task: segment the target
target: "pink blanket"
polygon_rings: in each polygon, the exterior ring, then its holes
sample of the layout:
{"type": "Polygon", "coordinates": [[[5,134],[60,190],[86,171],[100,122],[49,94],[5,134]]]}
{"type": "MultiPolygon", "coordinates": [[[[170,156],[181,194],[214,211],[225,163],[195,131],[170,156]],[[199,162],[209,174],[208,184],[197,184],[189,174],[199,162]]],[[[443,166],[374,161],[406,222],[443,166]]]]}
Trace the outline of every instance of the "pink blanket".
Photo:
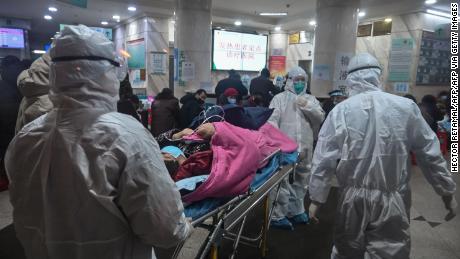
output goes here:
{"type": "Polygon", "coordinates": [[[190,203],[212,197],[230,197],[245,193],[248,189],[262,160],[269,155],[278,149],[287,153],[293,152],[297,150],[297,144],[278,129],[267,123],[261,127],[258,131],[249,130],[234,126],[225,122],[218,122],[213,124],[216,130],[211,142],[213,157],[211,172],[207,180],[203,183],[193,192],[183,197],[184,203],[190,203]]]}

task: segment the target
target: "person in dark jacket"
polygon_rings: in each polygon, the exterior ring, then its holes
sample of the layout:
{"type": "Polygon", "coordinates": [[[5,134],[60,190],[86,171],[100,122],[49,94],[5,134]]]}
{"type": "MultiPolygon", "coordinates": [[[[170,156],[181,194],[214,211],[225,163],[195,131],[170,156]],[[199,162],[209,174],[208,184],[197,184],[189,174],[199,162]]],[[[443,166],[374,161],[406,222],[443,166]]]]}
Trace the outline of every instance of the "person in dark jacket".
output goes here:
{"type": "Polygon", "coordinates": [[[280,91],[277,89],[269,78],[270,76],[270,71],[266,68],[264,68],[261,72],[259,77],[257,77],[251,80],[250,87],[250,91],[251,96],[256,95],[261,95],[263,100],[262,104],[264,107],[268,107],[274,95],[278,94],[280,91]]]}
{"type": "Polygon", "coordinates": [[[1,77],[0,84],[0,192],[8,187],[8,182],[5,174],[4,163],[4,155],[9,144],[15,135],[15,128],[20,104],[22,97],[17,88],[17,79],[20,73],[26,68],[16,56],[7,56],[2,59],[0,66],[0,73],[1,77]]]}
{"type": "Polygon", "coordinates": [[[228,72],[229,76],[229,77],[219,81],[215,89],[215,92],[216,96],[220,96],[224,93],[226,89],[230,88],[234,88],[238,91],[241,98],[244,96],[248,95],[248,91],[246,87],[243,84],[239,75],[236,71],[232,69],[228,72]]]}
{"type": "Polygon", "coordinates": [[[166,132],[177,127],[179,119],[179,99],[175,98],[172,90],[168,88],[164,88],[156,97],[154,101],[151,106],[152,121],[151,128],[151,132],[154,137],[156,137],[162,133],[166,132]]]}
{"type": "Polygon", "coordinates": [[[140,121],[140,118],[134,103],[136,100],[134,96],[132,87],[129,80],[129,75],[127,74],[124,80],[120,82],[119,93],[119,100],[117,104],[117,112],[133,116],[135,118],[140,121]]]}
{"type": "Polygon", "coordinates": [[[420,106],[420,108],[422,111],[422,113],[425,112],[431,117],[431,121],[427,121],[432,130],[436,133],[437,131],[438,126],[437,121],[442,121],[444,117],[442,113],[437,106],[437,100],[435,96],[431,95],[425,95],[422,99],[420,106]]]}
{"type": "Polygon", "coordinates": [[[195,117],[199,115],[205,108],[205,102],[207,95],[206,90],[200,89],[195,92],[195,93],[191,94],[187,94],[180,99],[182,106],[179,113],[179,125],[182,130],[189,127],[195,117]]]}
{"type": "Polygon", "coordinates": [[[339,103],[345,100],[346,100],[347,97],[345,93],[341,90],[334,90],[330,92],[327,94],[331,97],[330,98],[324,101],[322,105],[323,110],[326,112],[326,117],[333,108],[339,103]]]}

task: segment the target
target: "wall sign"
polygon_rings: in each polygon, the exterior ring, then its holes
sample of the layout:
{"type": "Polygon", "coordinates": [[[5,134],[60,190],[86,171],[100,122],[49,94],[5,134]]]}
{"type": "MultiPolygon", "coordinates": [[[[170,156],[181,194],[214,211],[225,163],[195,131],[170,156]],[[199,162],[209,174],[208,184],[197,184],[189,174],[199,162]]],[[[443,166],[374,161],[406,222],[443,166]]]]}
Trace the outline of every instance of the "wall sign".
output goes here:
{"type": "Polygon", "coordinates": [[[413,39],[409,38],[397,38],[392,40],[390,55],[389,66],[389,73],[388,80],[392,82],[409,82],[411,73],[412,63],[412,55],[414,44],[413,39]]]}
{"type": "Polygon", "coordinates": [[[449,38],[444,38],[442,32],[432,32],[424,31],[422,36],[419,55],[419,60],[417,69],[416,84],[419,85],[450,85],[450,61],[451,57],[450,50],[450,42],[449,38]]]}

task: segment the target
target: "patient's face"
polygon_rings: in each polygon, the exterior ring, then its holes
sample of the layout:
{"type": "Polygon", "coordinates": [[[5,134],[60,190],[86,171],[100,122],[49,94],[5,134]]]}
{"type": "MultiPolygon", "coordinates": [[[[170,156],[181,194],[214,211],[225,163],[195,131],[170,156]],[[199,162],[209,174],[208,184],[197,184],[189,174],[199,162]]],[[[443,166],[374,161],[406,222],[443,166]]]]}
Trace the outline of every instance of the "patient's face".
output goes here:
{"type": "Polygon", "coordinates": [[[168,153],[162,153],[163,159],[163,160],[168,161],[174,161],[177,159],[175,158],[170,154],[168,153]]]}

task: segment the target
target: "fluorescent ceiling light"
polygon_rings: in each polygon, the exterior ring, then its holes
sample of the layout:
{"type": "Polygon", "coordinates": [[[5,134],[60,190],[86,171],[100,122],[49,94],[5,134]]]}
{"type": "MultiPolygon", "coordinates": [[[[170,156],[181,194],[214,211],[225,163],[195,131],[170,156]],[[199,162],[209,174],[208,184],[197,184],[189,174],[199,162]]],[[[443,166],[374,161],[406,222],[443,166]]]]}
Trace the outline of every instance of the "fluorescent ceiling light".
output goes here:
{"type": "Polygon", "coordinates": [[[59,10],[55,7],[51,6],[47,9],[52,12],[56,12],[59,10]]]}
{"type": "Polygon", "coordinates": [[[313,20],[309,22],[309,25],[314,26],[317,24],[315,20],[313,20]]]}
{"type": "Polygon", "coordinates": [[[44,18],[44,19],[49,20],[53,19],[51,18],[53,17],[49,15],[45,15],[44,18]]]}
{"type": "Polygon", "coordinates": [[[427,12],[431,14],[440,16],[448,18],[451,18],[451,15],[450,14],[438,11],[429,9],[427,9],[427,12]]]}
{"type": "Polygon", "coordinates": [[[113,18],[115,20],[120,20],[120,16],[118,15],[113,15],[112,19],[113,18]]]}
{"type": "Polygon", "coordinates": [[[102,21],[101,24],[104,25],[108,25],[108,22],[106,21],[102,21]]]}
{"type": "Polygon", "coordinates": [[[425,4],[429,5],[434,4],[438,1],[436,0],[426,0],[425,3],[425,4]]]}
{"type": "Polygon", "coordinates": [[[287,12],[261,12],[263,13],[259,13],[259,15],[264,16],[286,16],[287,14],[287,12]]]}
{"type": "Polygon", "coordinates": [[[237,26],[241,26],[242,24],[242,22],[238,20],[233,23],[237,26]]]}
{"type": "Polygon", "coordinates": [[[281,27],[280,26],[276,26],[274,29],[276,30],[274,31],[280,31],[281,29],[281,27]]]}
{"type": "Polygon", "coordinates": [[[47,52],[44,50],[33,50],[33,53],[36,54],[44,54],[47,52]]]}
{"type": "Polygon", "coordinates": [[[127,9],[132,12],[136,11],[138,9],[134,6],[129,6],[127,9]]]}
{"type": "Polygon", "coordinates": [[[362,11],[358,13],[359,18],[360,17],[363,17],[367,14],[363,11],[362,11]]]}
{"type": "Polygon", "coordinates": [[[388,23],[393,21],[392,20],[391,18],[390,18],[386,18],[384,21],[388,23]]]}

